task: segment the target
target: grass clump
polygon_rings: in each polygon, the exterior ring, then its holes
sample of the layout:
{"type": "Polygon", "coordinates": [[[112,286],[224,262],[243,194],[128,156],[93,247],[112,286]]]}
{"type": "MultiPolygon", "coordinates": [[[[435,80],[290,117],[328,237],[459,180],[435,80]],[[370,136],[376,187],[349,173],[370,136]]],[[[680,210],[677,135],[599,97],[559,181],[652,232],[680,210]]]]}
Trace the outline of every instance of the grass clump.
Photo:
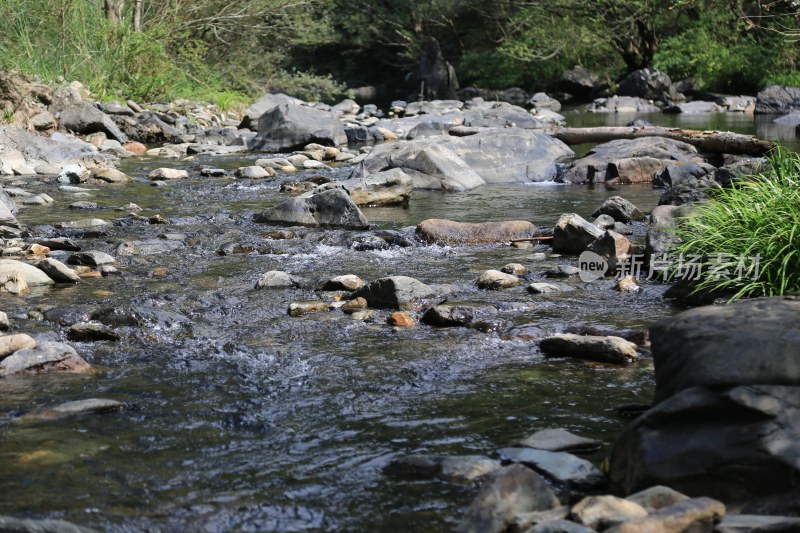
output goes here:
{"type": "Polygon", "coordinates": [[[762,172],[736,181],[730,187],[719,190],[709,201],[697,205],[689,216],[679,219],[677,233],[683,242],[676,251],[684,261],[689,257],[700,257],[700,273],[692,279],[693,293],[710,292],[733,294],[729,301],[752,297],[800,294],[800,155],[778,147],[768,158],[768,164],[762,172]]]}

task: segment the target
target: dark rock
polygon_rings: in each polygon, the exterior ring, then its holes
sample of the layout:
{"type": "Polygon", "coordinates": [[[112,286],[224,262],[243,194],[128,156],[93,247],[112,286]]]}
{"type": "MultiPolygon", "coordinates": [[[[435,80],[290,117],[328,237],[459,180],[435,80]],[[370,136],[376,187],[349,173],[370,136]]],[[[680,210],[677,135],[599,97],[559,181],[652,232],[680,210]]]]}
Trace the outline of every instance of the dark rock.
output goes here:
{"type": "Polygon", "coordinates": [[[661,260],[673,253],[674,249],[680,242],[674,231],[677,229],[677,219],[688,215],[690,210],[690,205],[683,206],[661,205],[653,209],[650,216],[650,225],[646,236],[645,257],[645,263],[649,265],[653,259],[661,260]]]}
{"type": "Polygon", "coordinates": [[[542,478],[531,470],[521,465],[510,465],[494,472],[488,476],[461,523],[457,529],[458,533],[500,533],[505,531],[517,515],[522,513],[552,509],[559,506],[558,500],[542,478]]]}
{"type": "Polygon", "coordinates": [[[256,222],[315,227],[338,227],[350,229],[365,229],[369,227],[369,222],[347,193],[340,189],[322,191],[307,198],[291,198],[264,212],[258,214],[253,218],[256,222]]]}
{"type": "Polygon", "coordinates": [[[90,316],[91,320],[95,320],[112,327],[139,327],[145,325],[146,321],[142,314],[134,310],[120,307],[108,307],[93,312],[90,316]]]}
{"type": "Polygon", "coordinates": [[[116,259],[112,256],[104,252],[94,250],[90,251],[73,253],[68,259],[66,263],[73,265],[80,265],[96,267],[116,263],[116,259]]]}
{"type": "Polygon", "coordinates": [[[75,283],[80,282],[80,276],[73,270],[58,260],[51,258],[45,258],[35,265],[57,283],[75,283]]]}
{"type": "Polygon", "coordinates": [[[562,72],[559,78],[556,85],[559,91],[572,95],[579,100],[587,101],[593,97],[601,85],[599,77],[594,73],[580,66],[576,66],[572,69],[562,72]]]}
{"type": "Polygon", "coordinates": [[[588,249],[607,261],[608,269],[605,275],[614,275],[619,271],[621,266],[638,252],[638,247],[634,246],[626,237],[612,230],[607,230],[590,245],[588,249]]]}
{"type": "Polygon", "coordinates": [[[424,100],[447,99],[454,99],[456,92],[459,88],[455,70],[444,58],[438,40],[429,36],[423,39],[418,73],[414,85],[415,89],[422,87],[423,91],[419,96],[424,100]]]}
{"type": "Polygon", "coordinates": [[[767,160],[760,158],[754,159],[744,159],[728,165],[721,167],[716,171],[715,176],[716,181],[723,187],[728,187],[738,182],[754,175],[762,173],[767,170],[767,160]]]}
{"type": "Polygon", "coordinates": [[[592,529],[601,531],[622,523],[646,517],[648,513],[644,508],[636,503],[609,495],[588,496],[573,506],[570,513],[570,518],[576,522],[592,529]]]}
{"type": "Polygon", "coordinates": [[[67,337],[69,340],[82,342],[101,341],[116,341],[121,338],[119,334],[113,330],[101,324],[95,323],[78,323],[71,326],[67,332],[67,337]]]}
{"type": "Polygon", "coordinates": [[[413,278],[404,276],[392,276],[379,279],[369,283],[364,287],[351,294],[351,299],[362,297],[367,300],[369,306],[373,308],[407,310],[412,309],[418,301],[436,296],[434,292],[429,286],[413,278]]]}
{"type": "Polygon", "coordinates": [[[409,479],[429,479],[438,478],[450,483],[467,485],[484,476],[501,468],[499,462],[483,456],[451,456],[429,455],[409,455],[395,458],[384,468],[384,473],[391,476],[409,479]]]}
{"type": "Polygon", "coordinates": [[[620,196],[612,196],[604,201],[599,208],[592,213],[593,218],[603,214],[611,216],[616,221],[627,223],[633,221],[641,221],[646,219],[645,215],[632,203],[620,196]]]}
{"type": "Polygon", "coordinates": [[[649,512],[653,512],[659,509],[670,506],[676,503],[689,499],[686,495],[664,486],[654,486],[626,497],[627,500],[634,502],[642,506],[649,512]]]}
{"type": "Polygon", "coordinates": [[[780,516],[744,515],[728,514],[718,523],[714,529],[714,533],[794,533],[800,530],[800,518],[796,517],[780,516]]]}
{"type": "Polygon", "coordinates": [[[502,462],[508,462],[521,463],[526,465],[556,482],[577,490],[597,490],[606,486],[607,480],[600,470],[590,462],[565,452],[553,452],[528,448],[504,448],[499,451],[502,462]]]}
{"type": "Polygon", "coordinates": [[[252,129],[257,128],[259,119],[263,114],[274,109],[279,105],[288,104],[300,105],[302,101],[296,98],[291,97],[281,93],[267,93],[258,100],[249,106],[245,112],[243,119],[239,126],[240,130],[245,128],[252,129]]]}
{"type": "Polygon", "coordinates": [[[253,139],[251,148],[260,151],[272,152],[289,151],[297,149],[301,149],[310,143],[317,143],[328,146],[339,146],[347,143],[347,137],[338,118],[338,114],[295,104],[281,104],[260,116],[258,136],[253,139]]]}
{"type": "Polygon", "coordinates": [[[685,184],[697,186],[701,179],[713,173],[716,169],[711,165],[704,163],[686,163],[688,164],[669,165],[655,174],[653,181],[654,187],[673,187],[685,184]]]}
{"type": "Polygon", "coordinates": [[[128,142],[128,138],[119,128],[112,119],[89,102],[80,102],[67,107],[59,112],[58,117],[62,127],[73,132],[81,134],[87,134],[101,132],[105,134],[110,138],[122,143],[128,142]]]}
{"type": "Polygon", "coordinates": [[[541,522],[526,531],[526,533],[591,533],[595,531],[579,524],[566,520],[551,520],[549,521],[541,522]]]}
{"type": "Polygon", "coordinates": [[[800,88],[796,87],[787,87],[774,85],[766,88],[758,93],[755,109],[755,113],[760,114],[780,113],[784,114],[796,111],[800,111],[800,88]]]}
{"type": "Polygon", "coordinates": [[[603,230],[587,221],[578,215],[573,213],[561,215],[554,229],[553,236],[553,250],[558,253],[572,253],[577,254],[583,252],[590,244],[603,235],[603,230]]]}
{"type": "Polygon", "coordinates": [[[668,75],[651,67],[632,72],[618,85],[617,94],[621,96],[627,96],[644,98],[650,100],[659,100],[668,101],[675,97],[676,92],[668,75]]]}
{"type": "Polygon", "coordinates": [[[483,318],[497,313],[496,309],[489,307],[479,307],[464,305],[447,305],[443,304],[434,306],[425,311],[422,317],[422,322],[428,325],[436,327],[468,327],[479,318],[483,318]]]}

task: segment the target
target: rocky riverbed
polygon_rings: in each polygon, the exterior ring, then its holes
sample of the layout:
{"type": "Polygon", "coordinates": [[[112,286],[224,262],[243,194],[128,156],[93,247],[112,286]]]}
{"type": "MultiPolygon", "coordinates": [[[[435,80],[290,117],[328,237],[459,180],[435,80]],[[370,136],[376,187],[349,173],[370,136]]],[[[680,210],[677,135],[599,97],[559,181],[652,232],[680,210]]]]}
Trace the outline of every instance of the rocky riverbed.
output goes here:
{"type": "MultiPolygon", "coordinates": [[[[6,193],[2,269],[7,336],[0,338],[4,448],[0,458],[4,515],[64,519],[98,529],[227,530],[451,530],[462,521],[475,494],[474,476],[449,463],[454,476],[386,476],[409,455],[483,457],[467,465],[499,466],[495,461],[537,463],[515,446],[538,431],[561,428],[598,442],[587,450],[595,485],[548,476],[562,503],[577,503],[583,493],[606,490],[599,466],[624,426],[651,403],[655,382],[646,329],[677,311],[663,299],[666,284],[640,280],[624,289],[612,278],[584,281],[576,275],[576,254],[588,246],[612,261],[632,252],[663,252],[676,206],[696,199],[753,161],[711,156],[677,141],[622,142],[578,160],[571,148],[543,133],[540,119],[524,110],[528,127],[504,127],[521,121],[520,110],[481,102],[412,104],[428,112],[390,119],[347,103],[335,111],[280,99],[279,107],[251,108],[250,131],[230,126],[189,126],[168,108],[137,112],[132,103],[104,110],[123,137],[100,117],[105,137],[64,138],[72,153],[32,151],[20,130],[6,128],[9,172],[1,179],[6,193]],[[159,145],[122,147],[131,137],[151,141],[138,129],[148,125],[159,145]],[[653,189],[655,173],[673,189],[653,189]],[[520,221],[503,227],[485,222],[520,221]],[[593,182],[591,187],[556,182],[593,182]]],[[[706,501],[707,516],[718,519],[725,511],[706,501]]]]}

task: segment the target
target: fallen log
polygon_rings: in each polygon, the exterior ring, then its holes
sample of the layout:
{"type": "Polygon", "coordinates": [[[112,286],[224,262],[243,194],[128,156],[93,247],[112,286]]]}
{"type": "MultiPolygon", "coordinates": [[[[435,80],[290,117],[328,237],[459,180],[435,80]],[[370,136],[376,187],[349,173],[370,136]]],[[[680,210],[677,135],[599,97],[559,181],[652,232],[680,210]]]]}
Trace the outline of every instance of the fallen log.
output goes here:
{"type": "Polygon", "coordinates": [[[581,128],[559,127],[546,130],[548,134],[569,145],[589,143],[597,144],[620,139],[635,139],[645,137],[662,137],[684,142],[693,145],[701,152],[714,153],[724,153],[755,156],[762,156],[766,154],[776,146],[774,142],[760,139],[753,136],[721,131],[705,131],[653,126],[645,127],[599,127],[581,128]]]}

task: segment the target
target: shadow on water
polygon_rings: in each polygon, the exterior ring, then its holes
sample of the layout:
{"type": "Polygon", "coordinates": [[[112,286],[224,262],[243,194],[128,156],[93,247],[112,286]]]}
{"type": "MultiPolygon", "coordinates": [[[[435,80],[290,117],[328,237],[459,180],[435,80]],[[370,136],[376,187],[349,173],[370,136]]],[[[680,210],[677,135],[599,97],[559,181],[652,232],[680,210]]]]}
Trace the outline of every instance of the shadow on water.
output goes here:
{"type": "MultiPolygon", "coordinates": [[[[4,308],[19,331],[63,335],[63,327],[25,317],[38,306],[53,306],[77,320],[104,306],[133,308],[148,320],[145,328],[121,327],[121,342],[73,343],[98,371],[93,376],[51,376],[2,380],[0,475],[0,514],[58,517],[109,531],[272,531],[337,529],[345,531],[450,531],[469,502],[473,491],[436,482],[411,482],[384,478],[380,471],[393,456],[414,452],[487,455],[540,428],[561,427],[610,443],[626,422],[612,411],[619,404],[649,402],[653,389],[652,366],[648,357],[627,369],[543,358],[533,341],[500,339],[499,335],[460,328],[441,330],[424,326],[394,331],[382,321],[358,322],[338,311],[292,319],[285,316],[289,302],[320,297],[310,290],[253,291],[259,273],[277,268],[312,280],[350,272],[369,280],[389,274],[411,275],[451,293],[451,299],[495,306],[507,325],[535,324],[547,332],[587,326],[612,329],[641,329],[674,311],[662,302],[663,285],[647,284],[640,295],[625,295],[611,290],[611,282],[573,283],[575,291],[548,297],[528,295],[523,286],[506,291],[481,292],[472,285],[480,271],[517,261],[531,268],[530,281],[542,281],[544,269],[574,263],[574,257],[537,261],[533,254],[546,248],[520,250],[502,246],[435,246],[358,252],[350,246],[356,232],[300,230],[295,238],[281,241],[264,238],[268,226],[252,224],[249,214],[282,200],[277,184],[202,179],[156,188],[140,183],[123,187],[91,187],[94,201],[107,209],[88,215],[112,220],[122,215],[112,208],[134,200],[149,214],[159,213],[172,219],[170,226],[137,224],[108,227],[106,235],[82,245],[114,253],[120,241],[154,239],[164,232],[185,233],[185,249],[148,256],[120,257],[122,276],[87,280],[78,286],[35,292],[25,299],[4,299],[4,308]],[[10,424],[13,417],[32,409],[87,397],[109,397],[129,404],[121,413],[33,425],[10,424]],[[232,243],[254,244],[261,253],[221,255],[217,252],[232,243]],[[152,277],[154,267],[167,267],[166,278],[152,277]]],[[[549,227],[563,211],[587,216],[608,196],[621,193],[648,212],[657,204],[658,192],[637,185],[618,190],[551,185],[486,186],[461,195],[416,191],[408,208],[367,208],[364,213],[380,229],[400,229],[433,217],[471,221],[522,218],[549,227]]],[[[52,207],[25,207],[19,217],[25,224],[46,224],[78,217],[65,207],[72,199],[50,183],[34,181],[24,186],[33,192],[47,192],[57,200],[52,207]]],[[[175,165],[164,161],[128,162],[124,169],[141,179],[155,166],[175,165]]],[[[197,160],[234,169],[253,157],[197,160]]],[[[601,461],[608,445],[592,459],[601,461]]]]}

